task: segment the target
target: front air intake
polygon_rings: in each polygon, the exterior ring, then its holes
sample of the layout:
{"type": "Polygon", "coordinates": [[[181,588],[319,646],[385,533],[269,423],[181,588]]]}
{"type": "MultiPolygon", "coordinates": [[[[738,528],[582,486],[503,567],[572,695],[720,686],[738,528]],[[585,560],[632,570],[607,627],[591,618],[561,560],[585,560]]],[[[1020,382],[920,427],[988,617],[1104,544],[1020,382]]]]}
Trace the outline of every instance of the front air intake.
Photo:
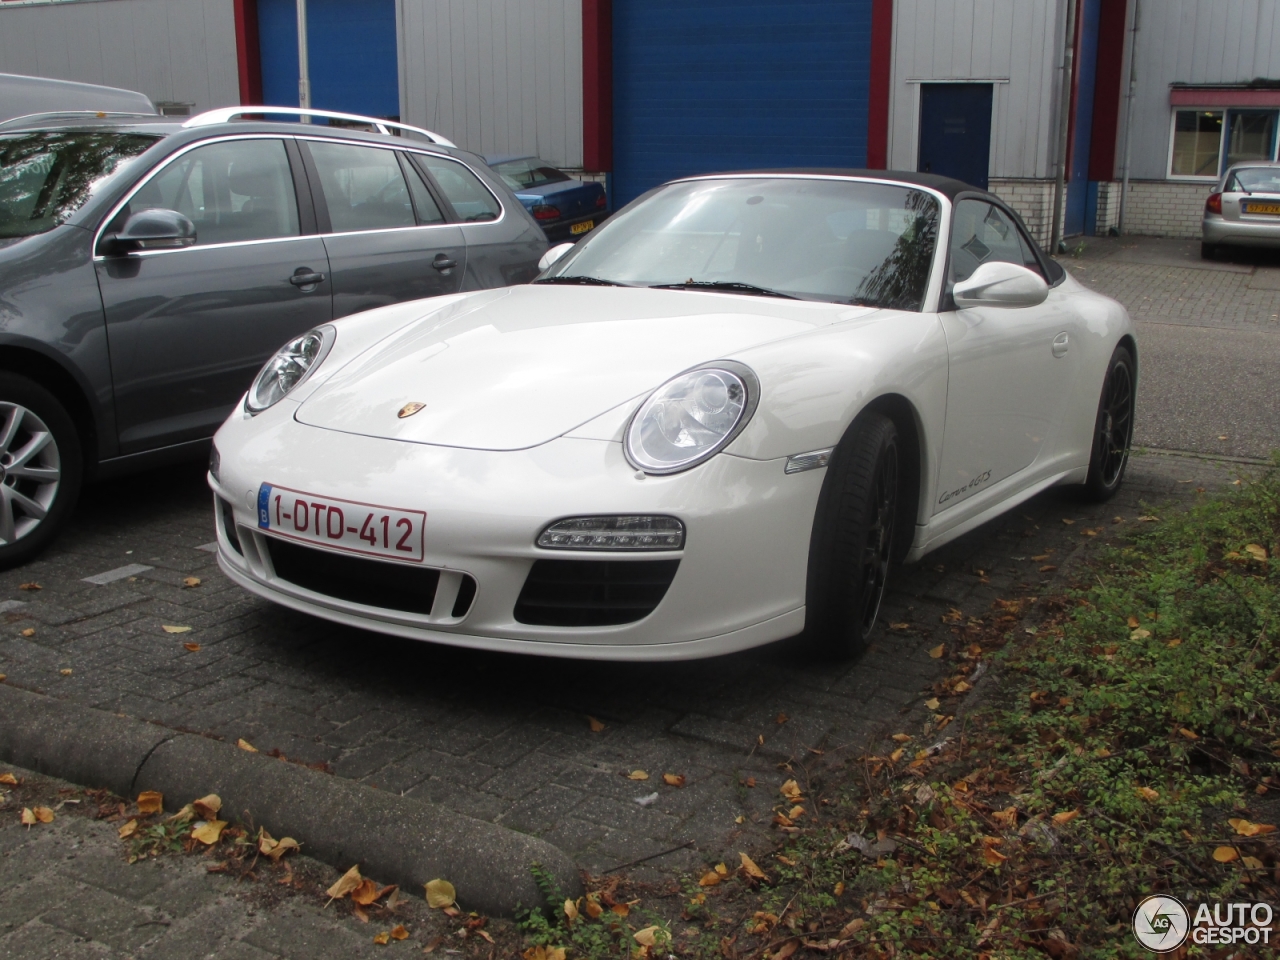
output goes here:
{"type": "Polygon", "coordinates": [[[515,606],[515,619],[523,624],[569,627],[589,627],[625,624],[641,620],[656,608],[666,593],[677,571],[680,560],[579,560],[539,559],[533,564],[515,606]]]}

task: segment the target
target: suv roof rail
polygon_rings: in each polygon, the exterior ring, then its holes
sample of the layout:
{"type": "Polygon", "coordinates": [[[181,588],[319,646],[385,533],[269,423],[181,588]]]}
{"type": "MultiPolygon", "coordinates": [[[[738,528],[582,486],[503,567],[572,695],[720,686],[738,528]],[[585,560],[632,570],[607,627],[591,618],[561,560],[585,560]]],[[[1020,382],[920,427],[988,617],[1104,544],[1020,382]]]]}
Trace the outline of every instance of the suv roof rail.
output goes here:
{"type": "Polygon", "coordinates": [[[158,118],[160,114],[126,111],[68,110],[39,112],[11,118],[0,122],[0,127],[15,125],[22,125],[38,121],[57,119],[70,119],[82,117],[97,118],[120,118],[135,117],[158,118]]]}
{"type": "Polygon", "coordinates": [[[369,124],[384,134],[391,134],[391,128],[413,132],[424,136],[433,143],[456,148],[456,144],[439,134],[422,128],[385,119],[347,113],[307,108],[262,106],[239,106],[218,108],[201,113],[188,119],[181,125],[185,128],[198,127],[228,122],[234,118],[257,114],[280,115],[278,114],[336,119],[369,124]]]}

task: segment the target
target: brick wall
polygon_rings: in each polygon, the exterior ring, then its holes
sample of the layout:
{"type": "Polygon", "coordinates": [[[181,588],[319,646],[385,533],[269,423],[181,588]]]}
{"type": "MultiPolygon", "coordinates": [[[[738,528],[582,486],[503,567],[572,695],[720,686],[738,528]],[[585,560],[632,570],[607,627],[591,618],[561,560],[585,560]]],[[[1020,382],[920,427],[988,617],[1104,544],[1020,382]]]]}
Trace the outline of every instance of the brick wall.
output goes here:
{"type": "Polygon", "coordinates": [[[1108,236],[1111,230],[1118,226],[1120,189],[1122,185],[1117,181],[1101,181],[1098,185],[1095,234],[1099,236],[1108,236]]]}
{"type": "MultiPolygon", "coordinates": [[[[1052,217],[1054,184],[1052,180],[1034,179],[990,178],[989,191],[1002,199],[1022,217],[1034,239],[1046,250],[1051,240],[1049,229],[1052,217]]],[[[1065,220],[1065,208],[1062,215],[1065,220]]]]}
{"type": "Polygon", "coordinates": [[[1213,184],[1190,183],[1162,180],[1155,181],[1131,180],[1129,194],[1126,201],[1126,233],[1156,236],[1191,238],[1200,238],[1201,224],[1205,200],[1213,188],[1213,184]]]}

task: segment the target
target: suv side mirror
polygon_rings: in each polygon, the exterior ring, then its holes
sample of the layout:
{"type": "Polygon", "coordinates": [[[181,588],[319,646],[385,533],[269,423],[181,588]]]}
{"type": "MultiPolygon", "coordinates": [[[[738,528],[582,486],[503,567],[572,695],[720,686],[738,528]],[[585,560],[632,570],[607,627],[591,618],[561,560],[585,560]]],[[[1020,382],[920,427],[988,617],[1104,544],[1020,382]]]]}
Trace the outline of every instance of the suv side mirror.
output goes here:
{"type": "Polygon", "coordinates": [[[180,248],[195,245],[197,237],[196,229],[191,220],[176,211],[160,208],[153,208],[140,211],[131,215],[117,232],[105,234],[103,238],[104,252],[108,254],[125,254],[137,251],[180,248]]]}
{"type": "Polygon", "coordinates": [[[575,243],[562,243],[547,250],[539,261],[538,266],[539,272],[544,271],[553,265],[567,253],[574,248],[575,243]]]}
{"type": "Polygon", "coordinates": [[[968,278],[955,284],[952,290],[952,297],[958,309],[983,306],[990,307],[1016,308],[1036,306],[1044,302],[1048,295],[1048,285],[1042,277],[1024,266],[1002,261],[993,261],[979,265],[968,278]]]}

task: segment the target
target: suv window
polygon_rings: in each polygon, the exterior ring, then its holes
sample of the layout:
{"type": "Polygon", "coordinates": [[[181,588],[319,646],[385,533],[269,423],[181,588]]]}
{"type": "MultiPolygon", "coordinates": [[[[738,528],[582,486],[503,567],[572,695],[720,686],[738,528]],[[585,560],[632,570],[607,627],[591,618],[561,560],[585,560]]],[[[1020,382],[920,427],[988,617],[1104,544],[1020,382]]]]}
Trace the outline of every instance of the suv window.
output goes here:
{"type": "Polygon", "coordinates": [[[196,226],[198,245],[204,245],[297,236],[300,232],[297,203],[287,154],[282,140],[251,139],[218,142],[202,146],[183,154],[146,182],[128,202],[127,213],[153,208],[172,209],[190,218],[196,226]]]}
{"type": "Polygon", "coordinates": [[[568,175],[537,158],[523,158],[495,164],[493,168],[513,190],[526,189],[553,183],[566,182],[571,179],[568,175]]]}
{"type": "Polygon", "coordinates": [[[458,162],[429,154],[416,154],[416,159],[424,164],[461,220],[469,222],[496,220],[501,213],[501,207],[496,198],[466,166],[458,162]]]}
{"type": "Polygon", "coordinates": [[[406,163],[403,168],[408,181],[418,222],[423,225],[442,224],[446,219],[432,196],[423,180],[421,173],[410,163],[406,163]]]}
{"type": "Polygon", "coordinates": [[[62,223],[83,205],[95,185],[112,174],[122,161],[136,157],[157,142],[159,138],[147,135],[106,132],[61,132],[39,131],[0,137],[0,238],[22,237],[45,232],[62,223]]]}
{"type": "Polygon", "coordinates": [[[956,204],[953,213],[950,254],[950,278],[953,283],[967,279],[980,264],[992,261],[1007,262],[1026,267],[1043,276],[1043,272],[1030,244],[1009,217],[998,208],[986,202],[973,199],[965,199],[956,204]]]}
{"type": "Polygon", "coordinates": [[[319,174],[333,232],[349,232],[414,226],[417,222],[404,176],[394,150],[337,143],[312,141],[307,143],[319,174]]]}

